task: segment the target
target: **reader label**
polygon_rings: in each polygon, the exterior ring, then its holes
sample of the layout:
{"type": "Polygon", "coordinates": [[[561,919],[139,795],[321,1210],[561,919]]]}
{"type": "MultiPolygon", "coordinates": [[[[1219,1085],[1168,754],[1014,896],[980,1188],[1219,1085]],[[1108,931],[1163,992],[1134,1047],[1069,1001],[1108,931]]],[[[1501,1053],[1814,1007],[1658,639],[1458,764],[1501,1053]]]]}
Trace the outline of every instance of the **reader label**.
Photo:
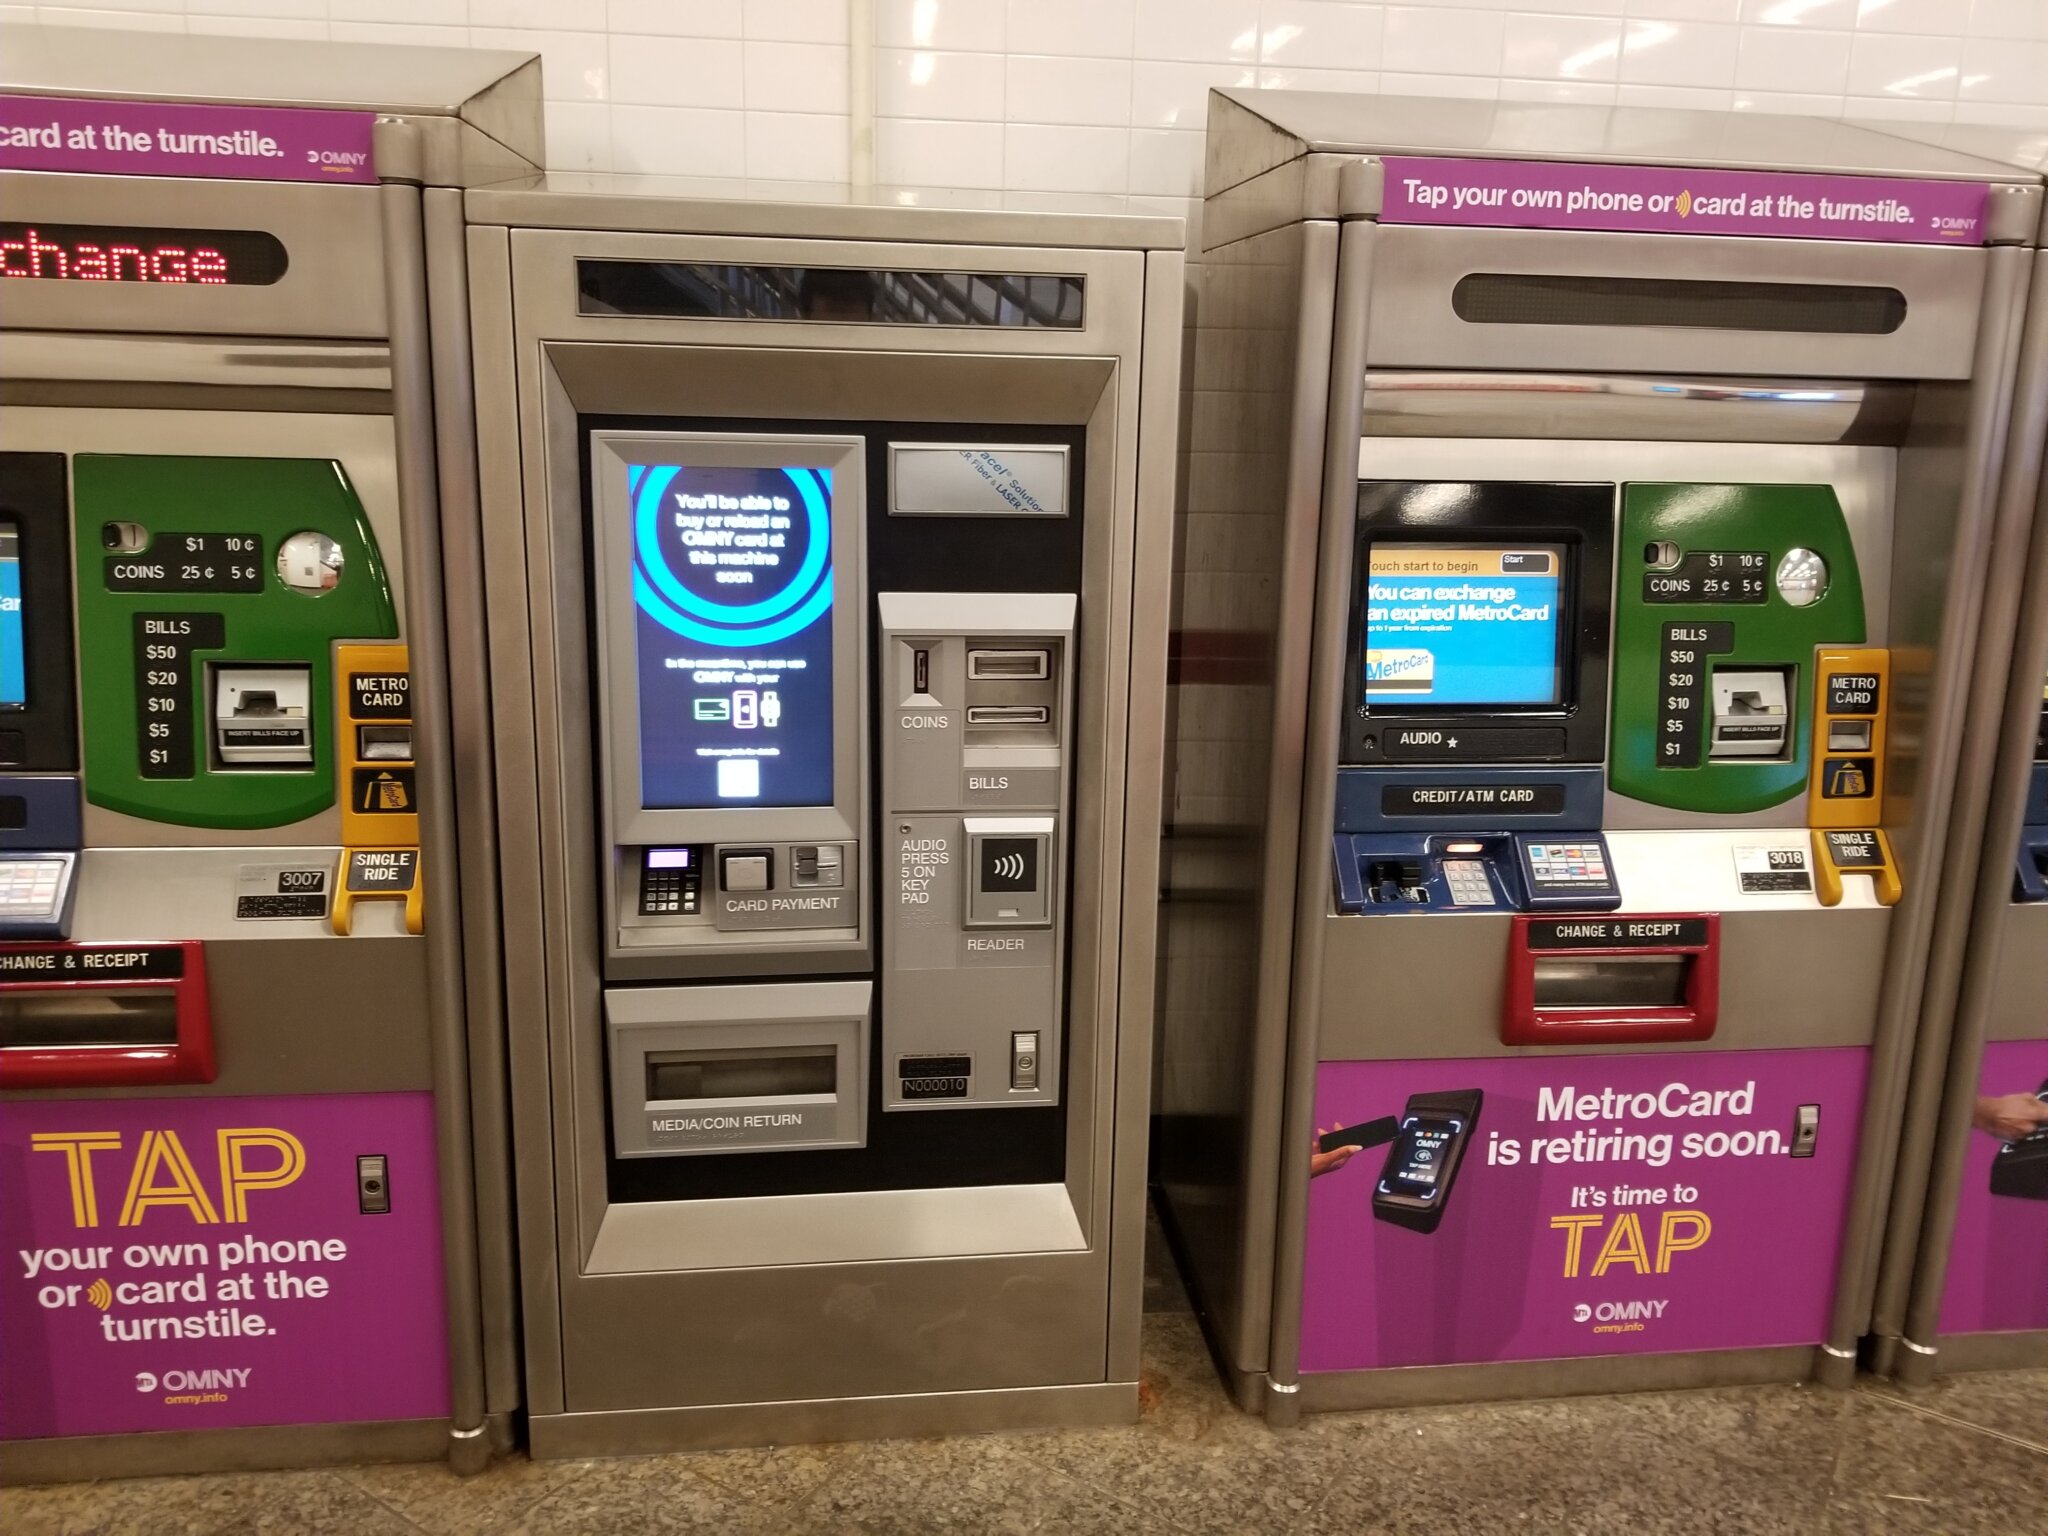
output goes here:
{"type": "Polygon", "coordinates": [[[1708,941],[1708,920],[1704,917],[1647,917],[1639,918],[1577,918],[1534,921],[1527,926],[1528,948],[1541,950],[1700,947],[1708,941]]]}
{"type": "Polygon", "coordinates": [[[1390,817],[1418,817],[1468,813],[1488,815],[1561,815],[1565,809],[1565,789],[1560,783],[1536,784],[1393,784],[1382,786],[1381,813],[1390,817]]]}

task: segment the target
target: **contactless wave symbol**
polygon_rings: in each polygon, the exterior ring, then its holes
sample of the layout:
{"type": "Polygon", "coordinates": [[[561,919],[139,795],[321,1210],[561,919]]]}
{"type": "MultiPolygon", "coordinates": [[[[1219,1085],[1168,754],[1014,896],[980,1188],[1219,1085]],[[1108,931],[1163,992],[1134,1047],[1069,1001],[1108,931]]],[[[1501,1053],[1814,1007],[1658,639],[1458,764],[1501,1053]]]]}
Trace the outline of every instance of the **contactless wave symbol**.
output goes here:
{"type": "Polygon", "coordinates": [[[99,1277],[87,1288],[86,1297],[90,1304],[103,1312],[109,1309],[112,1299],[112,1291],[106,1277],[99,1277]]]}
{"type": "Polygon", "coordinates": [[[999,878],[1007,880],[1021,880],[1025,872],[1025,858],[1021,852],[1001,855],[992,861],[992,872],[999,878]]]}
{"type": "Polygon", "coordinates": [[[831,470],[791,466],[768,472],[788,482],[802,511],[785,533],[782,545],[761,544],[763,515],[743,509],[728,527],[728,511],[705,512],[704,543],[710,552],[733,547],[778,558],[728,566],[724,564],[673,566],[664,548],[664,535],[673,531],[669,492],[686,468],[680,465],[628,466],[633,530],[633,587],[638,608],[672,633],[710,645],[735,647],[768,645],[803,631],[830,608],[832,599],[830,503],[831,470]],[[737,602],[728,597],[751,597],[757,589],[751,582],[726,585],[713,576],[717,599],[694,590],[691,578],[703,580],[707,573],[759,573],[773,580],[781,576],[792,556],[797,566],[784,585],[765,598],[737,602]]]}

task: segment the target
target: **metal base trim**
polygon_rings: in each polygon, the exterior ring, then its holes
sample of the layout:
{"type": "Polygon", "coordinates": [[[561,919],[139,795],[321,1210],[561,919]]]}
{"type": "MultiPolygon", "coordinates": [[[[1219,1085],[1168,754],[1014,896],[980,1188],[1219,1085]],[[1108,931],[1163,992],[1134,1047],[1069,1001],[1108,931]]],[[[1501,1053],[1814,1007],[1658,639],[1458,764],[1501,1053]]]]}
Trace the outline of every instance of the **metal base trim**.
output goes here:
{"type": "Polygon", "coordinates": [[[2031,1330],[2022,1332],[1992,1333],[1942,1336],[1939,1340],[1938,1374],[1945,1375],[1967,1372],[2048,1368],[2048,1330],[2031,1330]]]}
{"type": "Polygon", "coordinates": [[[528,1426],[529,1450],[534,1459],[663,1454],[668,1452],[1034,1429],[1096,1427],[1136,1422],[1140,1411],[1137,1381],[843,1399],[707,1405],[691,1407],[533,1415],[528,1426]]]}
{"type": "Polygon", "coordinates": [[[1313,1412],[1394,1407],[1410,1407],[1488,1401],[1802,1381],[1814,1376],[1820,1353],[1816,1347],[1794,1346],[1737,1351],[1516,1361],[1306,1374],[1298,1401],[1313,1412]]]}
{"type": "Polygon", "coordinates": [[[445,1459],[450,1448],[450,1420],[434,1419],[390,1422],[275,1426],[21,1440],[0,1443],[0,1483],[12,1485],[203,1473],[221,1473],[375,1463],[431,1462],[445,1459]]]}

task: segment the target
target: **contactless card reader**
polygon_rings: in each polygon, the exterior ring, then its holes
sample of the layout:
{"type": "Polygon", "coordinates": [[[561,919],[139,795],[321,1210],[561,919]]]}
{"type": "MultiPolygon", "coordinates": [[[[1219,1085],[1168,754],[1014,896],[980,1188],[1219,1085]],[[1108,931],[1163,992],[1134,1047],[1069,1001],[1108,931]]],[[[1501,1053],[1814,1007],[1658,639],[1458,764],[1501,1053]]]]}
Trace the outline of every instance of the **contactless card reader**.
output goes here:
{"type": "Polygon", "coordinates": [[[1374,1189],[1372,1202],[1374,1218],[1425,1233],[1434,1232],[1441,1223],[1483,1102],[1483,1091],[1476,1089],[1462,1092],[1413,1095],[1407,1102],[1374,1189]]]}

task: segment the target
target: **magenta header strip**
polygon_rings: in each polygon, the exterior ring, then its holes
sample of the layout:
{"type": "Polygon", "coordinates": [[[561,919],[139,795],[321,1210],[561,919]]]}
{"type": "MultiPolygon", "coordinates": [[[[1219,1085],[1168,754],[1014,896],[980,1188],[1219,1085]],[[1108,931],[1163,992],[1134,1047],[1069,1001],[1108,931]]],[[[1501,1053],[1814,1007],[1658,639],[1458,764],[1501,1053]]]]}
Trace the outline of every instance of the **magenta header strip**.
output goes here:
{"type": "Polygon", "coordinates": [[[1618,231],[1973,246],[1985,243],[1986,184],[1837,175],[1558,162],[1389,156],[1384,158],[1385,184],[1381,221],[1390,224],[1509,227],[1569,231],[1618,231]]]}
{"type": "Polygon", "coordinates": [[[0,94],[0,169],[103,174],[304,182],[374,183],[377,179],[370,152],[373,113],[295,108],[249,107],[0,94]]]}

